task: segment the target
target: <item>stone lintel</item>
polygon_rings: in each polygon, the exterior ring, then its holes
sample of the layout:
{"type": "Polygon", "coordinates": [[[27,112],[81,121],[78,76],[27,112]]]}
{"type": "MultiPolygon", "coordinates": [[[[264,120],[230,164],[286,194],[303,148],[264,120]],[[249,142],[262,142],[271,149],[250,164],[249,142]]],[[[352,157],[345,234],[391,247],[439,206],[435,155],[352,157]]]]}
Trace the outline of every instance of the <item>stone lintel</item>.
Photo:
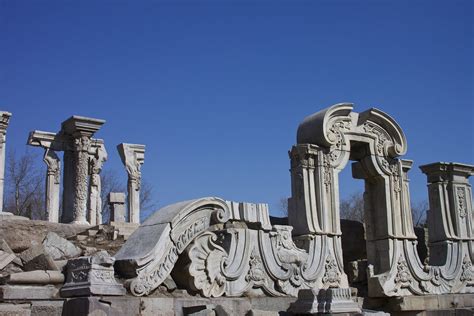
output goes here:
{"type": "Polygon", "coordinates": [[[94,133],[98,131],[105,122],[105,120],[98,119],[79,116],[71,116],[70,118],[61,123],[61,127],[64,132],[75,137],[84,136],[88,137],[92,137],[94,133]]]}
{"type": "MultiPolygon", "coordinates": [[[[27,141],[27,145],[49,149],[56,151],[64,151],[70,149],[70,139],[63,133],[57,133],[34,130],[29,133],[29,136],[27,141]]],[[[97,148],[104,145],[104,140],[92,138],[91,141],[91,148],[97,148]]]]}

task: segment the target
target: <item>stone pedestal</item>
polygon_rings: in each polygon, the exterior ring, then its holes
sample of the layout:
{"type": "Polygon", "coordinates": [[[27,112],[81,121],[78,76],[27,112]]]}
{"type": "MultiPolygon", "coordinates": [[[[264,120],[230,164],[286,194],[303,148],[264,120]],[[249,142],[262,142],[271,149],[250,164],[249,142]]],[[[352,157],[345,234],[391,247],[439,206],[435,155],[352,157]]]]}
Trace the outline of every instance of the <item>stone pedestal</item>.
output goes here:
{"type": "Polygon", "coordinates": [[[117,147],[119,153],[123,163],[125,165],[128,175],[128,188],[129,222],[134,223],[140,223],[140,197],[141,175],[141,166],[144,162],[145,146],[146,145],[120,143],[117,147]]]}
{"type": "Polygon", "coordinates": [[[4,213],[3,212],[3,202],[4,184],[5,162],[5,154],[6,134],[6,130],[8,126],[11,115],[12,114],[8,112],[0,111],[0,214],[4,213]]]}
{"type": "Polygon", "coordinates": [[[61,289],[60,293],[62,297],[90,296],[93,295],[125,295],[126,292],[124,288],[121,284],[117,283],[114,277],[114,270],[113,266],[115,259],[109,256],[106,251],[102,251],[91,257],[82,257],[69,260],[67,266],[67,272],[66,283],[61,289]]]}
{"type": "Polygon", "coordinates": [[[126,222],[125,213],[125,193],[111,192],[108,197],[108,201],[110,209],[110,217],[109,222],[122,223],[126,222]]]}
{"type": "Polygon", "coordinates": [[[328,289],[311,289],[299,291],[297,301],[290,306],[290,310],[292,313],[301,314],[332,313],[360,313],[360,309],[358,305],[351,297],[351,290],[348,288],[330,288],[328,289]]]}

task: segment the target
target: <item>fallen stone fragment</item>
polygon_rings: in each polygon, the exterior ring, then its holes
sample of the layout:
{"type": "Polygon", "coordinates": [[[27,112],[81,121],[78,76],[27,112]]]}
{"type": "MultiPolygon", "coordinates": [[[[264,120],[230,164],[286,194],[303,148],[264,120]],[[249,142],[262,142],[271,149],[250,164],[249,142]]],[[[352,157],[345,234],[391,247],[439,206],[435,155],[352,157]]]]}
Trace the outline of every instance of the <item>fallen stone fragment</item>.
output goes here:
{"type": "Polygon", "coordinates": [[[9,284],[60,284],[64,283],[64,276],[61,272],[52,270],[49,271],[45,270],[38,270],[34,271],[24,272],[11,274],[5,278],[5,282],[9,284]]]}
{"type": "Polygon", "coordinates": [[[12,250],[6,241],[2,238],[1,240],[0,238],[0,250],[1,250],[7,253],[15,255],[15,259],[12,261],[16,264],[20,266],[22,266],[22,262],[20,258],[16,257],[15,253],[12,250]]]}
{"type": "Polygon", "coordinates": [[[44,270],[58,270],[58,268],[53,260],[50,255],[46,254],[43,245],[35,245],[19,254],[19,256],[24,264],[23,268],[25,271],[44,270]]]}
{"type": "Polygon", "coordinates": [[[67,266],[67,275],[66,282],[61,289],[61,297],[70,297],[96,295],[125,295],[126,291],[124,287],[115,280],[113,266],[115,259],[109,255],[106,251],[101,251],[90,257],[81,257],[69,260],[67,266]]]}
{"type": "Polygon", "coordinates": [[[10,254],[4,251],[0,250],[0,270],[2,270],[4,268],[16,258],[16,256],[12,254],[10,254]]]}
{"type": "Polygon", "coordinates": [[[21,300],[44,299],[48,299],[57,298],[58,290],[55,286],[49,285],[44,286],[12,285],[4,285],[0,287],[0,299],[21,300]]]}
{"type": "Polygon", "coordinates": [[[65,270],[65,269],[67,265],[67,260],[55,260],[54,262],[57,267],[59,271],[61,271],[65,270]]]}
{"type": "Polygon", "coordinates": [[[72,258],[81,255],[81,249],[77,247],[71,242],[61,237],[53,232],[49,232],[43,241],[43,245],[46,253],[47,253],[55,260],[72,258]]]}

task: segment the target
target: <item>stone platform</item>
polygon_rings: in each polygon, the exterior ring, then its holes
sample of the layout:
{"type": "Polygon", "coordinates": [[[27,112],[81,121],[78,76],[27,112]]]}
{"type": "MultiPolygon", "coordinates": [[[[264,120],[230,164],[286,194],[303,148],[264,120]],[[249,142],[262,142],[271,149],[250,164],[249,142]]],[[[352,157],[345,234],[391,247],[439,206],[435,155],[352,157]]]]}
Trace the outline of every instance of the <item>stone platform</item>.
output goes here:
{"type": "MultiPolygon", "coordinates": [[[[81,297],[68,299],[44,300],[3,300],[0,304],[0,316],[4,312],[17,312],[9,315],[26,315],[37,316],[42,315],[57,316],[66,315],[70,316],[99,315],[127,316],[132,315],[148,316],[157,315],[169,316],[174,315],[214,315],[218,316],[237,315],[258,315],[262,316],[293,315],[287,312],[291,304],[295,302],[296,298],[286,297],[277,297],[205,298],[190,296],[184,293],[181,297],[176,292],[174,296],[162,297],[137,297],[127,296],[117,297],[107,296],[81,297]]],[[[474,314],[474,294],[448,294],[438,296],[434,295],[414,297],[384,298],[359,298],[359,304],[363,308],[361,314],[319,314],[322,315],[366,315],[370,316],[383,315],[456,315],[465,316],[474,314]]]]}

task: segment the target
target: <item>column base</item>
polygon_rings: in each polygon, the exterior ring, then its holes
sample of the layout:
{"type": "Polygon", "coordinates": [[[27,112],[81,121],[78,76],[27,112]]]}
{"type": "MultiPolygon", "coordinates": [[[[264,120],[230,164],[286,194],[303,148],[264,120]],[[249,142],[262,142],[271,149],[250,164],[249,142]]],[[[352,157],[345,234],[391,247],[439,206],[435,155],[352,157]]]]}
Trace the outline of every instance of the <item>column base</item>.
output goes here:
{"type": "Polygon", "coordinates": [[[331,288],[327,289],[312,289],[300,290],[298,293],[298,300],[290,305],[290,312],[298,314],[337,313],[360,313],[361,311],[358,305],[351,297],[351,290],[348,288],[331,288]]]}

